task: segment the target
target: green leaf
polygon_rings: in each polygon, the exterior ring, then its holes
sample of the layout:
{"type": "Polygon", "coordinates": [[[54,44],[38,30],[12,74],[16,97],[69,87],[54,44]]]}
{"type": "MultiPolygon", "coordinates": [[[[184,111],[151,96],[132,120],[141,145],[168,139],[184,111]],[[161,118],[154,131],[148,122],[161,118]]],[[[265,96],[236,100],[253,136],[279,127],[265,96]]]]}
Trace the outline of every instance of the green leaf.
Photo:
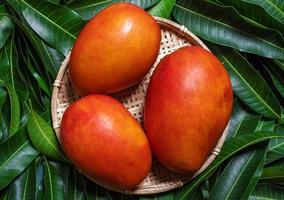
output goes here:
{"type": "MultiPolygon", "coordinates": [[[[12,29],[13,29],[13,24],[9,17],[7,16],[2,16],[4,15],[0,16],[0,50],[3,47],[10,34],[12,29]]],[[[7,11],[6,11],[4,6],[2,5],[0,5],[0,13],[8,14],[7,13],[7,11]]]]}
{"type": "Polygon", "coordinates": [[[44,200],[45,189],[44,184],[44,176],[45,172],[44,167],[44,163],[42,158],[38,158],[36,161],[36,186],[35,184],[36,192],[36,199],[39,200],[44,200]]]}
{"type": "Polygon", "coordinates": [[[0,192],[0,200],[9,200],[9,190],[3,190],[1,191],[0,192]]]}
{"type": "Polygon", "coordinates": [[[10,108],[11,112],[10,117],[10,125],[9,134],[12,135],[16,132],[18,131],[20,124],[20,106],[18,97],[16,92],[12,86],[7,83],[5,83],[1,80],[0,79],[0,83],[3,83],[7,89],[9,95],[10,103],[10,108]]]}
{"type": "Polygon", "coordinates": [[[60,200],[64,199],[64,195],[63,182],[61,178],[54,167],[45,159],[45,173],[44,177],[45,191],[45,199],[48,200],[60,200]]]}
{"type": "MultiPolygon", "coordinates": [[[[89,0],[85,1],[74,1],[67,5],[69,7],[76,12],[81,15],[84,19],[88,20],[92,18],[94,16],[101,10],[106,7],[112,4],[117,2],[121,2],[121,0],[89,0]]],[[[128,2],[134,4],[141,7],[141,8],[146,9],[156,4],[160,0],[122,0],[122,2],[128,2]]]]}
{"type": "Polygon", "coordinates": [[[246,148],[247,147],[260,142],[273,138],[284,137],[282,134],[273,133],[269,132],[253,132],[255,133],[246,134],[233,138],[224,143],[220,153],[217,158],[213,161],[211,165],[198,176],[175,193],[174,200],[187,200],[198,185],[210,175],[227,159],[233,155],[246,148]]]}
{"type": "MultiPolygon", "coordinates": [[[[278,138],[276,139],[272,139],[269,144],[266,160],[266,164],[270,163],[278,159],[284,158],[284,139],[282,138],[278,138]]],[[[278,126],[276,130],[277,133],[284,135],[284,127],[282,126],[278,126]]]]}
{"type": "Polygon", "coordinates": [[[43,118],[34,111],[32,110],[30,115],[29,118],[27,126],[29,135],[33,144],[36,148],[39,151],[45,155],[49,157],[60,161],[64,161],[68,162],[68,161],[61,151],[59,144],[56,138],[55,134],[50,126],[47,122],[45,122],[43,118]]]}
{"type": "Polygon", "coordinates": [[[249,198],[249,200],[280,200],[284,199],[284,191],[282,187],[277,186],[269,184],[258,184],[255,189],[249,198]]]}
{"type": "Polygon", "coordinates": [[[265,27],[280,31],[280,32],[284,33],[284,26],[278,21],[272,17],[271,18],[270,14],[266,13],[264,9],[258,6],[257,6],[249,1],[236,1],[218,0],[221,2],[225,5],[234,7],[241,15],[244,19],[251,23],[253,23],[261,27],[265,27]]]}
{"type": "Polygon", "coordinates": [[[246,59],[237,52],[228,48],[211,46],[211,48],[215,55],[219,58],[226,68],[230,76],[234,92],[237,96],[251,108],[257,112],[265,116],[270,118],[277,119],[283,123],[284,123],[284,119],[281,118],[281,114],[280,105],[277,99],[265,81],[261,76],[250,64],[246,59]]]}
{"type": "Polygon", "coordinates": [[[48,2],[40,2],[36,0],[21,0],[22,9],[22,13],[25,18],[27,22],[40,37],[53,47],[66,56],[69,52],[72,47],[75,40],[79,32],[82,28],[85,22],[78,14],[71,10],[65,7],[48,2]]]}
{"type": "Polygon", "coordinates": [[[156,194],[148,196],[143,197],[145,196],[143,196],[139,197],[139,200],[173,200],[174,198],[174,193],[172,192],[166,192],[168,193],[156,194]]]}
{"type": "Polygon", "coordinates": [[[257,5],[261,7],[271,16],[277,20],[281,23],[284,24],[284,4],[282,0],[260,0],[262,1],[256,0],[242,0],[242,1],[251,3],[257,5]]]}
{"type": "Polygon", "coordinates": [[[265,182],[278,183],[284,183],[284,167],[266,167],[268,168],[264,168],[261,176],[261,181],[265,182]]]}
{"type": "Polygon", "coordinates": [[[70,200],[82,200],[83,198],[86,185],[85,179],[84,176],[77,172],[77,170],[73,168],[70,172],[68,178],[67,195],[67,199],[70,200]]]}
{"type": "Polygon", "coordinates": [[[251,114],[242,108],[240,104],[236,99],[234,102],[234,106],[233,111],[229,124],[228,134],[226,140],[233,138],[231,137],[236,137],[237,135],[249,133],[254,131],[258,124],[260,120],[261,116],[251,114]]]}
{"type": "Polygon", "coordinates": [[[0,113],[1,111],[3,106],[7,98],[7,93],[5,89],[3,89],[0,85],[0,113]]]}
{"type": "Polygon", "coordinates": [[[151,15],[165,18],[169,18],[170,16],[176,0],[161,0],[159,3],[149,10],[149,12],[151,15]]]}
{"type": "MultiPolygon", "coordinates": [[[[101,200],[113,200],[111,196],[109,191],[105,189],[90,181],[86,184],[86,188],[85,195],[86,193],[87,200],[94,200],[92,199],[101,200]]],[[[124,199],[123,196],[125,195],[121,195],[121,197],[119,199],[123,200],[124,199]]],[[[131,197],[130,195],[129,197],[131,197]]],[[[115,198],[114,200],[116,200],[115,198]]]]}
{"type": "Polygon", "coordinates": [[[201,37],[211,42],[231,47],[241,51],[252,53],[262,56],[272,58],[284,59],[284,44],[282,36],[278,33],[271,36],[271,31],[245,21],[242,18],[232,7],[226,7],[204,1],[184,0],[177,0],[173,12],[174,17],[179,23],[183,24],[189,28],[189,30],[201,37]]]}
{"type": "Polygon", "coordinates": [[[22,173],[31,162],[37,157],[39,153],[34,149],[30,143],[26,134],[26,132],[25,127],[23,127],[15,134],[0,144],[0,190],[4,188],[6,186],[17,176],[22,173]]]}
{"type": "Polygon", "coordinates": [[[266,145],[262,145],[261,148],[259,146],[257,150],[251,150],[240,154],[234,157],[229,163],[219,178],[217,182],[213,188],[210,194],[210,199],[218,200],[237,199],[242,199],[243,195],[247,188],[257,169],[262,162],[264,158],[266,151],[266,145]]]}
{"type": "Polygon", "coordinates": [[[19,177],[12,182],[10,186],[9,199],[18,200],[32,200],[36,199],[35,196],[36,175],[36,166],[34,161],[19,177]]]}

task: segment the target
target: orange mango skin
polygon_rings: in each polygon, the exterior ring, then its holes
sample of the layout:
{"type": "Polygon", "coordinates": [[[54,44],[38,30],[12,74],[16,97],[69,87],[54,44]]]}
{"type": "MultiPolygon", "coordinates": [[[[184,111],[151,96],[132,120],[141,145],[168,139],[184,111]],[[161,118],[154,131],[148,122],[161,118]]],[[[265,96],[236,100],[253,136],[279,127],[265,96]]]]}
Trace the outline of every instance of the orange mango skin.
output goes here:
{"type": "Polygon", "coordinates": [[[79,95],[83,96],[92,93],[100,93],[105,94],[119,91],[131,86],[138,82],[149,70],[154,63],[159,52],[161,37],[161,32],[159,26],[151,15],[135,5],[127,3],[116,3],[105,9],[100,12],[87,23],[81,31],[75,43],[71,53],[70,62],[70,73],[73,86],[79,95]]]}
{"type": "Polygon", "coordinates": [[[175,172],[183,174],[190,174],[196,172],[202,165],[207,157],[218,141],[228,122],[231,114],[233,101],[233,94],[229,76],[220,61],[211,53],[199,47],[190,46],[182,48],[162,59],[155,70],[149,85],[146,98],[144,117],[144,121],[145,130],[153,152],[161,163],[169,169],[175,172]]]}
{"type": "Polygon", "coordinates": [[[94,94],[85,97],[71,104],[64,113],[61,125],[60,136],[60,140],[64,151],[73,164],[85,175],[104,187],[118,190],[134,188],[138,184],[145,178],[151,168],[152,158],[149,144],[143,130],[138,123],[126,109],[123,105],[113,98],[108,96],[94,94]]]}

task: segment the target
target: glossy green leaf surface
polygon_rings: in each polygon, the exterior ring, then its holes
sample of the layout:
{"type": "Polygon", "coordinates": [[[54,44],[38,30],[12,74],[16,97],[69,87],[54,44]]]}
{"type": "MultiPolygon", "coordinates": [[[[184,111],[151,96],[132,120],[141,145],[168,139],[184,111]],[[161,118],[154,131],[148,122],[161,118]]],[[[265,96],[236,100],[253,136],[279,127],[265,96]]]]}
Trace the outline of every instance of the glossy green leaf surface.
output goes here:
{"type": "MultiPolygon", "coordinates": [[[[9,17],[7,16],[2,15],[1,17],[0,15],[0,50],[3,47],[11,32],[13,28],[13,24],[9,17]]],[[[8,14],[7,13],[7,12],[4,6],[2,5],[0,5],[0,13],[8,14]]]]}
{"type": "Polygon", "coordinates": [[[242,55],[235,51],[227,48],[219,47],[212,47],[212,49],[215,54],[223,63],[227,70],[230,76],[233,88],[235,94],[251,108],[257,112],[265,116],[270,118],[277,119],[282,123],[284,123],[284,119],[281,118],[281,114],[280,105],[277,99],[265,81],[255,69],[248,62],[242,55]]]}
{"type": "Polygon", "coordinates": [[[284,192],[283,188],[278,186],[267,184],[258,184],[255,189],[249,198],[249,200],[279,200],[284,199],[284,192]]]}
{"type": "Polygon", "coordinates": [[[159,3],[149,10],[149,12],[151,15],[165,18],[169,18],[170,16],[176,0],[161,0],[159,3]]]}
{"type": "Polygon", "coordinates": [[[245,134],[229,140],[224,144],[219,155],[218,156],[207,169],[189,183],[187,184],[175,194],[174,199],[175,200],[187,200],[197,186],[206,178],[213,172],[227,159],[234,154],[247,147],[252,145],[269,139],[281,137],[284,137],[283,135],[269,132],[254,132],[256,133],[245,134]]]}
{"type": "Polygon", "coordinates": [[[46,1],[42,2],[35,0],[22,0],[21,3],[22,9],[22,13],[25,18],[27,22],[37,34],[53,47],[66,56],[72,47],[75,40],[79,32],[85,23],[85,22],[78,14],[71,10],[65,7],[51,3],[46,1]]]}
{"type": "Polygon", "coordinates": [[[79,14],[85,19],[89,20],[90,19],[94,16],[101,10],[106,7],[114,3],[121,2],[128,2],[136,5],[144,9],[146,9],[154,5],[160,1],[158,0],[112,0],[88,0],[86,1],[74,1],[67,5],[69,7],[79,14]]]}
{"type": "Polygon", "coordinates": [[[27,136],[25,128],[22,128],[15,134],[8,139],[1,143],[0,144],[1,148],[0,149],[0,190],[2,189],[10,183],[13,179],[24,171],[33,160],[37,157],[39,153],[32,146],[27,136]]]}
{"type": "Polygon", "coordinates": [[[262,56],[272,58],[284,59],[283,39],[280,34],[272,36],[270,32],[258,26],[248,25],[234,9],[203,1],[185,0],[177,0],[173,12],[174,17],[178,22],[187,26],[189,30],[208,41],[234,48],[241,51],[252,53],[262,56]]]}
{"type": "Polygon", "coordinates": [[[38,151],[39,151],[45,155],[57,160],[63,161],[67,161],[67,160],[61,151],[59,144],[57,140],[54,132],[48,123],[39,115],[34,111],[32,109],[29,119],[27,126],[28,126],[28,132],[32,142],[38,151]]]}

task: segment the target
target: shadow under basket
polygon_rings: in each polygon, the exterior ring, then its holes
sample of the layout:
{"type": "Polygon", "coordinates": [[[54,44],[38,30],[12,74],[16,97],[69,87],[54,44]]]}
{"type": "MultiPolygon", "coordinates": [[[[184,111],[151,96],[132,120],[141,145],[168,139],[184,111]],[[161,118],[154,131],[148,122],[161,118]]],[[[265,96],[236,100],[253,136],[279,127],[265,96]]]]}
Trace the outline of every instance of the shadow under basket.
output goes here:
{"type": "MultiPolygon", "coordinates": [[[[169,54],[182,47],[191,45],[198,46],[210,51],[205,44],[192,33],[183,26],[177,24],[169,20],[168,20],[162,18],[154,17],[161,28],[161,44],[159,54],[154,65],[152,67],[146,76],[136,85],[118,94],[112,95],[121,102],[136,119],[141,124],[143,124],[143,115],[144,103],[147,87],[151,76],[155,68],[159,62],[164,56],[169,54]]],[[[153,194],[168,191],[182,186],[205,170],[218,155],[226,137],[228,126],[227,126],[215,147],[199,171],[191,176],[178,175],[169,171],[160,164],[154,158],[151,170],[146,178],[135,189],[131,190],[118,191],[108,187],[108,189],[127,194],[153,194]]],[[[72,102],[80,98],[74,91],[71,85],[69,75],[69,69],[68,65],[70,53],[63,62],[53,86],[52,100],[51,104],[53,125],[55,131],[58,139],[60,142],[60,125],[63,113],[72,102]]]]}

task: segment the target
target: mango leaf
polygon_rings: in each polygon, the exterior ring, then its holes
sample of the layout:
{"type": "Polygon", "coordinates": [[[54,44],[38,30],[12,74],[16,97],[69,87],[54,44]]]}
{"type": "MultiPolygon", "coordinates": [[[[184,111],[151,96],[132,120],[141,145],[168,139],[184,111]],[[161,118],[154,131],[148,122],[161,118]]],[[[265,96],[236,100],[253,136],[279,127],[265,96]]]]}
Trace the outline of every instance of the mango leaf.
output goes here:
{"type": "MultiPolygon", "coordinates": [[[[113,199],[109,191],[99,186],[93,182],[89,181],[88,181],[86,185],[86,192],[85,190],[86,198],[88,200],[94,200],[92,199],[101,200],[115,200],[119,198],[117,198],[113,199]]],[[[126,195],[121,194],[119,199],[125,200],[128,199],[123,197],[126,195]]],[[[131,200],[131,196],[129,196],[130,198],[131,200]]]]}
{"type": "MultiPolygon", "coordinates": [[[[243,199],[247,199],[250,194],[254,188],[260,177],[264,162],[263,163],[266,153],[267,146],[268,142],[257,147],[258,148],[243,152],[233,157],[223,171],[221,175],[211,191],[209,199],[243,199]]],[[[260,131],[274,131],[274,121],[259,121],[258,126],[254,126],[250,127],[260,131]]],[[[238,130],[237,135],[245,134],[238,130]]]]}
{"type": "Polygon", "coordinates": [[[161,0],[159,3],[149,10],[149,12],[151,15],[165,18],[169,18],[170,16],[176,0],[161,0]]]}
{"type": "Polygon", "coordinates": [[[232,115],[229,123],[229,127],[227,136],[226,140],[228,140],[232,138],[232,137],[236,137],[239,134],[243,134],[253,132],[257,126],[260,120],[261,116],[251,114],[242,108],[238,100],[234,100],[234,106],[232,115]]]}
{"type": "Polygon", "coordinates": [[[64,199],[64,194],[63,183],[62,179],[59,175],[54,167],[45,159],[45,165],[44,163],[45,171],[44,179],[45,189],[45,199],[54,200],[60,200],[64,199]]]}
{"type": "Polygon", "coordinates": [[[272,17],[267,13],[265,11],[262,7],[258,6],[257,6],[249,1],[233,1],[219,0],[219,2],[221,2],[225,5],[234,7],[241,15],[242,17],[248,21],[248,22],[253,23],[259,26],[269,28],[276,30],[278,30],[282,33],[284,33],[284,26],[278,21],[272,17]]]}
{"type": "Polygon", "coordinates": [[[79,32],[82,28],[85,22],[78,14],[71,10],[65,7],[45,1],[44,2],[40,2],[36,0],[22,0],[21,3],[22,13],[27,22],[37,34],[49,44],[60,52],[66,56],[69,52],[72,47],[75,40],[79,32]]]}
{"type": "Polygon", "coordinates": [[[277,20],[281,23],[284,24],[284,5],[282,0],[263,0],[261,1],[257,0],[242,0],[242,1],[251,3],[261,7],[271,16],[277,20]]]}
{"type": "Polygon", "coordinates": [[[84,196],[85,186],[86,188],[86,183],[85,179],[83,175],[79,173],[78,172],[74,167],[70,172],[68,178],[67,195],[67,199],[70,200],[82,200],[84,196]]]}
{"type": "Polygon", "coordinates": [[[251,195],[248,200],[279,200],[284,199],[284,192],[283,188],[275,185],[269,184],[258,184],[255,189],[251,195]]]}
{"type": "Polygon", "coordinates": [[[36,184],[36,168],[35,161],[33,161],[31,165],[16,179],[12,182],[10,186],[9,199],[18,200],[32,200],[36,199],[35,196],[35,187],[34,187],[36,184]]]}
{"type": "Polygon", "coordinates": [[[36,199],[39,200],[44,200],[45,191],[44,182],[45,169],[44,166],[44,161],[40,156],[37,160],[36,158],[36,182],[35,186],[36,190],[36,199]]]}
{"type": "MultiPolygon", "coordinates": [[[[10,34],[12,29],[13,29],[13,24],[9,17],[7,16],[2,16],[4,15],[0,16],[0,50],[3,47],[10,34]]],[[[0,13],[6,13],[7,15],[7,11],[6,11],[4,6],[2,5],[0,5],[0,13]]]]}
{"type": "Polygon", "coordinates": [[[26,133],[25,127],[23,127],[15,134],[0,144],[0,190],[4,188],[6,186],[17,176],[22,173],[33,160],[37,157],[39,153],[34,149],[30,143],[26,133]]]}
{"type": "Polygon", "coordinates": [[[4,83],[0,78],[0,83],[3,83],[7,89],[9,95],[10,103],[10,108],[11,112],[10,117],[10,123],[9,134],[12,135],[19,129],[20,123],[20,106],[18,97],[16,92],[12,86],[7,83],[4,83]]]}
{"type": "Polygon", "coordinates": [[[59,144],[54,133],[52,129],[48,123],[44,121],[44,119],[33,110],[32,110],[30,115],[29,118],[27,126],[28,128],[28,133],[34,146],[36,147],[38,151],[49,157],[57,160],[62,161],[68,162],[68,161],[61,151],[59,144]]]}
{"type": "Polygon", "coordinates": [[[243,195],[249,184],[255,173],[255,172],[261,163],[263,164],[263,160],[266,152],[266,145],[263,145],[256,150],[252,150],[244,152],[234,157],[229,163],[219,178],[218,181],[213,188],[210,194],[210,199],[218,200],[229,199],[242,199],[243,195]]]}
{"type": "Polygon", "coordinates": [[[9,190],[5,189],[7,190],[1,190],[0,193],[0,200],[9,200],[9,190]]]}
{"type": "Polygon", "coordinates": [[[140,195],[139,200],[173,200],[174,198],[174,193],[172,192],[166,192],[168,193],[156,194],[147,196],[143,197],[145,196],[141,196],[140,195]]]}
{"type": "Polygon", "coordinates": [[[237,50],[256,54],[262,56],[271,58],[284,59],[284,45],[282,36],[278,33],[271,36],[271,31],[245,21],[242,18],[237,11],[230,7],[226,7],[204,1],[184,0],[177,0],[173,12],[175,19],[180,23],[188,27],[192,32],[205,39],[212,42],[237,49],[237,50]]]}
{"type": "MultiPolygon", "coordinates": [[[[278,159],[284,158],[284,139],[276,138],[278,139],[272,139],[269,144],[266,160],[266,164],[270,163],[278,159]]],[[[278,126],[276,130],[277,133],[282,134],[284,135],[284,127],[282,126],[278,126]]]]}
{"type": "Polygon", "coordinates": [[[274,94],[265,81],[261,76],[250,64],[246,59],[237,52],[233,50],[227,48],[221,47],[211,46],[211,48],[214,53],[223,63],[227,70],[230,76],[233,88],[236,95],[252,109],[261,114],[265,116],[270,118],[277,119],[282,123],[284,123],[284,119],[281,118],[281,114],[280,105],[277,99],[274,94]]]}
{"type": "Polygon", "coordinates": [[[85,19],[88,20],[92,18],[94,16],[101,10],[106,7],[114,3],[121,2],[128,2],[134,4],[141,7],[141,8],[146,9],[154,5],[160,1],[158,0],[112,0],[88,0],[86,1],[74,1],[68,4],[67,6],[76,12],[80,15],[85,19]]]}
{"type": "Polygon", "coordinates": [[[261,176],[261,181],[265,182],[276,183],[284,183],[284,167],[266,167],[268,168],[264,168],[261,176]]]}
{"type": "Polygon", "coordinates": [[[269,132],[253,132],[255,133],[250,133],[239,136],[231,139],[225,142],[218,157],[213,161],[211,165],[198,176],[190,182],[176,192],[174,196],[174,200],[187,200],[193,192],[196,187],[204,180],[210,175],[226,160],[233,155],[246,148],[247,147],[260,142],[273,138],[284,137],[282,134],[273,133],[269,132]]]}

